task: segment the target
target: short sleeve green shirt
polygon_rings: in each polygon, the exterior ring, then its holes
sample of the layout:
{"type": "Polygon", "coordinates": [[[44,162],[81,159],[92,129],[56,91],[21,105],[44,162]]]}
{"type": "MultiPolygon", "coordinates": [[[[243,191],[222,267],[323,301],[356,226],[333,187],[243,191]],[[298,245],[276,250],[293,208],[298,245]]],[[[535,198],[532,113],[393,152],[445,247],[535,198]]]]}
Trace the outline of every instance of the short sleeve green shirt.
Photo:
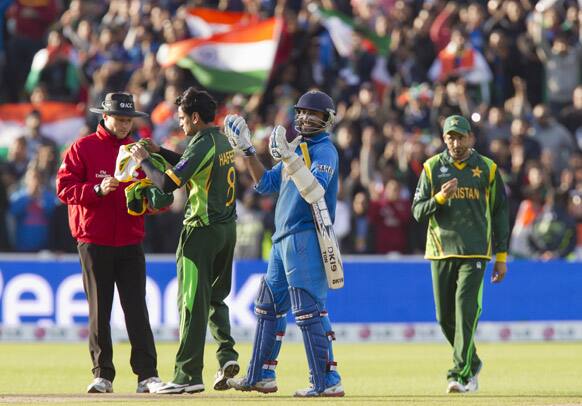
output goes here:
{"type": "Polygon", "coordinates": [[[217,127],[210,127],[198,132],[189,143],[179,162],[172,168],[167,170],[166,174],[180,187],[186,185],[188,196],[184,221],[184,225],[195,227],[200,227],[236,220],[236,192],[235,188],[236,178],[234,163],[235,154],[226,137],[217,127]]]}

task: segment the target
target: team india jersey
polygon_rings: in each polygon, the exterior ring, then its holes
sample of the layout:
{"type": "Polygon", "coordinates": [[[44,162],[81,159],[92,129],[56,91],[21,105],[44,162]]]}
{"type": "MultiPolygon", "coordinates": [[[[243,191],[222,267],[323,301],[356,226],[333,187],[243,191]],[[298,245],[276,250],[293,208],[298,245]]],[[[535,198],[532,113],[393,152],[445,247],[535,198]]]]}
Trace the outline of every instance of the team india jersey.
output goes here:
{"type": "Polygon", "coordinates": [[[469,158],[462,162],[455,162],[447,150],[427,160],[420,178],[413,201],[413,215],[419,222],[428,219],[428,231],[425,258],[429,259],[460,258],[479,258],[490,259],[493,253],[507,253],[509,230],[508,208],[503,182],[494,162],[473,150],[469,158]],[[458,188],[452,197],[447,200],[441,194],[437,195],[444,183],[454,178],[458,179],[458,188]]]}
{"type": "Polygon", "coordinates": [[[236,178],[234,164],[234,158],[235,154],[226,137],[219,131],[218,127],[210,127],[197,133],[190,142],[180,160],[173,168],[165,172],[179,186],[186,184],[188,197],[183,225],[194,227],[201,227],[235,220],[236,216],[235,203],[236,196],[235,189],[236,178]]]}
{"type": "MultiPolygon", "coordinates": [[[[255,188],[257,192],[262,194],[279,193],[278,201],[275,211],[275,232],[272,238],[274,244],[289,235],[305,230],[315,228],[310,206],[303,198],[296,186],[284,169],[281,161],[271,169],[266,171],[255,188]]],[[[339,166],[338,153],[327,132],[323,132],[304,139],[306,143],[296,149],[296,153],[303,158],[315,178],[325,190],[324,198],[326,202],[332,222],[335,218],[335,211],[337,199],[339,176],[339,166]]]]}

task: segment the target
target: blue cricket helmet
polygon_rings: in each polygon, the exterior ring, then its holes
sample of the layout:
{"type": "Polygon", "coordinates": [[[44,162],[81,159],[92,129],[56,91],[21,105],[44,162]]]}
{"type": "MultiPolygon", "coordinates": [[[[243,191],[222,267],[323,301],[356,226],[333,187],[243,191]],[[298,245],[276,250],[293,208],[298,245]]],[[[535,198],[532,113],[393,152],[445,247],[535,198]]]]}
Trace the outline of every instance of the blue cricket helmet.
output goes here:
{"type": "Polygon", "coordinates": [[[323,92],[318,90],[310,90],[302,95],[294,107],[296,114],[294,129],[302,135],[309,135],[318,133],[324,131],[333,125],[335,118],[335,106],[333,101],[330,96],[323,92]],[[298,110],[307,110],[316,111],[324,113],[324,118],[323,120],[313,115],[307,114],[300,114],[298,110]]]}

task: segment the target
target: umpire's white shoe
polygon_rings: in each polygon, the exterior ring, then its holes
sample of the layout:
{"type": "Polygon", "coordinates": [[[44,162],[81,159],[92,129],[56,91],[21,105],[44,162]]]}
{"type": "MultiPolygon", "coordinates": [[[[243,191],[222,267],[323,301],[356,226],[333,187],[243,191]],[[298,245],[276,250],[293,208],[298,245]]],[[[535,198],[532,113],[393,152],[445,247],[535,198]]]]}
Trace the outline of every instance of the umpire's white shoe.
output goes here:
{"type": "Polygon", "coordinates": [[[277,384],[275,378],[271,378],[263,379],[257,382],[253,385],[249,385],[246,380],[246,377],[242,377],[240,378],[232,378],[227,380],[227,385],[231,388],[241,391],[256,391],[262,393],[273,393],[278,391],[277,384]]]}
{"type": "Polygon", "coordinates": [[[238,374],[240,370],[240,366],[237,361],[232,360],[225,363],[217,372],[215,376],[215,381],[213,386],[214,390],[221,391],[231,389],[227,382],[229,378],[234,378],[238,374]]]}
{"type": "Polygon", "coordinates": [[[341,397],[346,396],[341,382],[338,383],[332,386],[327,387],[323,392],[316,392],[312,387],[296,391],[293,396],[296,397],[341,397]]]}
{"type": "Polygon", "coordinates": [[[93,380],[93,381],[87,388],[87,393],[113,393],[112,382],[104,378],[98,377],[93,380]]]}
{"type": "Polygon", "coordinates": [[[464,385],[457,381],[449,381],[447,389],[447,393],[462,393],[466,392],[466,390],[465,385],[464,385]]]}
{"type": "Polygon", "coordinates": [[[157,389],[161,388],[163,385],[163,383],[160,378],[156,376],[157,377],[151,377],[146,379],[139,382],[136,391],[136,393],[155,393],[157,389]]]}
{"type": "Polygon", "coordinates": [[[205,388],[203,384],[179,384],[171,382],[167,382],[169,383],[164,384],[156,389],[153,393],[160,394],[173,394],[192,393],[196,393],[203,392],[205,388]]]}

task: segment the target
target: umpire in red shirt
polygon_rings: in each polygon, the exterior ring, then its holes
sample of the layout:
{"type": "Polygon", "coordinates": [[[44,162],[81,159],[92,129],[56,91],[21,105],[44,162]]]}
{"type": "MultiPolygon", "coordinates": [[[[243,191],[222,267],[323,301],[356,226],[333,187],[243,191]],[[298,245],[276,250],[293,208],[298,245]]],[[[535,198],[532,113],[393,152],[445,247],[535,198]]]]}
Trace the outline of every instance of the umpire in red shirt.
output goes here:
{"type": "Polygon", "coordinates": [[[56,183],[58,196],[68,207],[70,229],[73,236],[77,241],[82,269],[84,287],[89,306],[89,344],[93,367],[94,380],[87,388],[88,393],[104,393],[113,392],[112,383],[115,377],[111,336],[110,321],[115,285],[117,285],[131,347],[130,363],[133,371],[138,377],[137,392],[149,392],[161,383],[157,370],[157,356],[145,298],[146,286],[145,257],[141,243],[144,237],[144,217],[128,215],[124,190],[130,183],[121,183],[113,177],[120,146],[133,142],[130,136],[133,118],[148,116],[134,109],[133,95],[125,93],[108,93],[100,109],[91,107],[90,112],[103,114],[95,133],[79,139],[69,148],[58,171],[56,183]]]}

